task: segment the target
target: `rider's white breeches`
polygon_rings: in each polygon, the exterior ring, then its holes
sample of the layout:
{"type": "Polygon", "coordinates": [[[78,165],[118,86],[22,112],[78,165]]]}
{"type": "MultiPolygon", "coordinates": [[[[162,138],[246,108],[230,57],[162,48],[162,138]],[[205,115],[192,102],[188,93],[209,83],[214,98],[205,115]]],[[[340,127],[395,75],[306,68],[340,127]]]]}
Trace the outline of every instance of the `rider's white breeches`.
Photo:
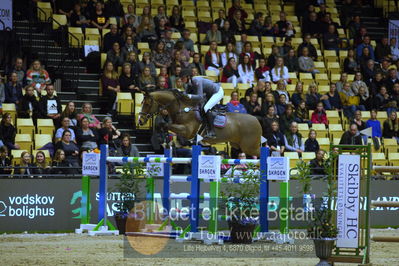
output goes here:
{"type": "Polygon", "coordinates": [[[221,86],[219,90],[219,91],[212,96],[205,105],[204,107],[204,111],[206,112],[211,109],[223,99],[224,93],[224,91],[221,86]]]}

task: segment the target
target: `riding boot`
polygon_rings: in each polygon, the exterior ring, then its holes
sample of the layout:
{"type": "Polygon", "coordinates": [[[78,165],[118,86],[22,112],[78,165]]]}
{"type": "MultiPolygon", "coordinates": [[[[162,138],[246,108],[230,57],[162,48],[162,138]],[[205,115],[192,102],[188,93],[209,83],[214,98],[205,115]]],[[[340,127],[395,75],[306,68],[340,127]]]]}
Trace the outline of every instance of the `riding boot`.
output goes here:
{"type": "Polygon", "coordinates": [[[216,134],[215,133],[213,124],[214,120],[213,112],[209,111],[206,113],[207,123],[207,129],[208,127],[207,133],[205,137],[205,138],[209,139],[213,139],[216,138],[216,134]]]}

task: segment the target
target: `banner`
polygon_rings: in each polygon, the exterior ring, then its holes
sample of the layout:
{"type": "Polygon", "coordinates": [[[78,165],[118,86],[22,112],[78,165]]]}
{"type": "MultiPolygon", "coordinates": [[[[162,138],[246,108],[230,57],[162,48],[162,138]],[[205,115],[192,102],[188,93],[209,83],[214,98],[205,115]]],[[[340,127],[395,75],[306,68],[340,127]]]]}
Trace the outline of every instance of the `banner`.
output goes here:
{"type": "Polygon", "coordinates": [[[287,157],[268,157],[267,160],[267,178],[268,180],[287,181],[289,180],[289,158],[287,157]]]}
{"type": "Polygon", "coordinates": [[[198,178],[200,179],[204,179],[205,181],[214,180],[219,180],[220,178],[221,164],[221,157],[219,156],[207,155],[200,155],[199,157],[198,178]]]}
{"type": "Polygon", "coordinates": [[[99,176],[100,166],[100,154],[94,153],[85,153],[83,154],[82,167],[82,173],[83,175],[92,176],[99,176]]]}
{"type": "Polygon", "coordinates": [[[399,44],[399,20],[389,20],[389,28],[388,32],[389,36],[389,41],[392,38],[396,38],[396,46],[398,46],[399,44]]]}
{"type": "Polygon", "coordinates": [[[3,30],[8,29],[12,30],[13,26],[12,22],[13,20],[12,16],[13,12],[12,5],[12,0],[1,0],[0,3],[0,20],[5,24],[3,25],[0,21],[0,30],[3,30]]]}
{"type": "Polygon", "coordinates": [[[337,202],[337,224],[338,232],[337,247],[344,248],[357,248],[358,246],[359,217],[360,187],[360,155],[339,155],[338,166],[337,202]]]}

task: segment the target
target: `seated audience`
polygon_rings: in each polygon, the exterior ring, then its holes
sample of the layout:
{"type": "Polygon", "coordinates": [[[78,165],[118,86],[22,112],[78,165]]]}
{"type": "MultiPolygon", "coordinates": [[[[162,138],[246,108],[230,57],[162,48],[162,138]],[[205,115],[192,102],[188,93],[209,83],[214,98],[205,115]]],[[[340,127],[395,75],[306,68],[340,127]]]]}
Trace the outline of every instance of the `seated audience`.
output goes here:
{"type": "Polygon", "coordinates": [[[237,69],[238,69],[239,76],[241,80],[242,83],[244,83],[252,85],[254,81],[254,70],[250,62],[250,59],[248,55],[245,55],[241,64],[239,64],[237,69]]]}
{"type": "Polygon", "coordinates": [[[92,150],[98,147],[97,143],[98,137],[97,132],[94,128],[90,128],[89,125],[89,121],[87,117],[83,117],[80,121],[80,126],[81,127],[76,130],[76,141],[80,148],[83,149],[87,149],[92,150]]]}
{"type": "Polygon", "coordinates": [[[7,146],[1,146],[0,149],[0,179],[1,177],[1,176],[6,177],[10,177],[10,176],[12,172],[12,167],[11,160],[8,153],[8,149],[7,146]]]}
{"type": "Polygon", "coordinates": [[[26,76],[27,85],[29,85],[36,90],[39,95],[40,95],[42,90],[45,88],[46,84],[49,84],[51,81],[48,73],[42,66],[40,60],[36,60],[32,62],[31,66],[28,70],[26,76]]]}
{"type": "Polygon", "coordinates": [[[272,129],[266,138],[267,138],[267,143],[270,148],[273,157],[274,154],[279,157],[279,156],[283,156],[285,149],[284,135],[280,132],[279,128],[279,124],[277,121],[273,121],[271,125],[271,129],[272,129]]]}
{"type": "Polygon", "coordinates": [[[20,148],[19,144],[15,143],[16,132],[17,132],[15,127],[12,123],[12,117],[10,113],[4,113],[2,117],[2,119],[0,123],[0,136],[2,136],[2,140],[4,145],[10,150],[17,149],[15,150],[20,149],[20,148]]]}
{"type": "Polygon", "coordinates": [[[316,158],[311,160],[309,163],[310,169],[310,174],[313,176],[321,176],[326,175],[325,167],[324,162],[325,152],[322,150],[318,150],[316,153],[316,158]]]}
{"type": "Polygon", "coordinates": [[[77,145],[72,141],[71,140],[71,131],[67,129],[63,131],[62,135],[61,140],[56,143],[55,148],[56,150],[60,149],[64,151],[66,159],[67,162],[74,168],[79,167],[79,149],[77,145]]]}
{"type": "Polygon", "coordinates": [[[46,90],[47,94],[44,96],[42,96],[39,103],[40,113],[41,118],[48,118],[53,120],[55,127],[59,127],[60,125],[60,120],[62,111],[62,107],[61,103],[59,99],[55,94],[54,92],[55,90],[53,85],[51,84],[47,84],[46,86],[46,90]]]}
{"type": "Polygon", "coordinates": [[[38,117],[39,111],[40,113],[39,103],[36,98],[34,94],[34,89],[33,87],[29,85],[25,90],[25,94],[22,98],[19,105],[18,110],[18,117],[21,118],[32,118],[35,124],[38,117]]]}
{"type": "Polygon", "coordinates": [[[239,102],[239,96],[237,91],[233,91],[231,94],[231,99],[227,104],[227,112],[240,113],[247,113],[247,112],[244,105],[239,102]]]}
{"type": "Polygon", "coordinates": [[[299,123],[306,123],[310,126],[312,124],[309,117],[309,112],[307,107],[305,101],[301,100],[298,106],[295,111],[295,121],[299,123]]]}
{"type": "Polygon", "coordinates": [[[291,152],[297,152],[300,154],[305,151],[304,150],[304,144],[302,140],[302,136],[299,132],[298,129],[298,125],[296,122],[292,122],[290,126],[290,128],[285,134],[284,139],[286,150],[286,151],[291,152]]]}
{"type": "Polygon", "coordinates": [[[123,134],[121,138],[122,141],[120,146],[117,147],[116,156],[127,157],[139,157],[139,152],[137,148],[134,144],[132,144],[130,135],[128,134],[123,134]]]}
{"type": "Polygon", "coordinates": [[[50,168],[46,161],[46,159],[45,155],[43,151],[38,151],[36,154],[35,158],[35,162],[33,170],[33,174],[37,177],[39,178],[46,177],[46,175],[50,173],[50,168]]]}
{"type": "Polygon", "coordinates": [[[64,117],[61,123],[61,127],[56,130],[55,136],[56,142],[60,141],[63,135],[63,133],[65,130],[69,130],[71,135],[69,139],[74,142],[75,142],[75,137],[76,139],[75,133],[73,129],[69,128],[70,124],[70,120],[68,117],[64,117]]]}
{"type": "Polygon", "coordinates": [[[362,138],[358,130],[358,128],[356,124],[351,124],[349,130],[345,132],[344,133],[342,136],[339,144],[342,145],[363,145],[362,138]]]}
{"type": "Polygon", "coordinates": [[[108,144],[109,148],[109,153],[113,155],[116,151],[117,145],[115,141],[120,137],[121,133],[120,131],[116,129],[114,125],[112,124],[112,120],[109,116],[103,119],[102,127],[98,132],[99,138],[98,143],[99,145],[104,144],[108,144]]]}
{"type": "Polygon", "coordinates": [[[372,127],[372,137],[375,138],[375,137],[380,138],[382,137],[382,133],[381,124],[379,120],[377,120],[377,110],[374,109],[370,111],[370,118],[366,123],[366,128],[372,127]]]}
{"type": "Polygon", "coordinates": [[[20,101],[23,96],[22,89],[22,84],[18,82],[18,76],[16,72],[12,72],[8,81],[5,86],[5,103],[13,103],[17,105],[18,105],[20,101]]]}
{"type": "Polygon", "coordinates": [[[54,158],[52,162],[51,169],[51,174],[60,175],[64,175],[69,173],[71,165],[66,161],[65,153],[62,149],[58,149],[55,153],[54,158]]]}
{"type": "Polygon", "coordinates": [[[391,112],[388,119],[384,121],[383,126],[383,131],[382,136],[385,138],[395,138],[398,142],[399,145],[399,124],[396,112],[391,112]]]}
{"type": "Polygon", "coordinates": [[[91,103],[84,103],[82,106],[82,113],[78,115],[78,119],[79,121],[84,117],[88,118],[89,122],[89,127],[92,128],[101,128],[101,123],[95,116],[92,112],[92,107],[91,103]]]}
{"type": "Polygon", "coordinates": [[[272,80],[275,84],[276,83],[281,80],[284,81],[285,84],[290,83],[289,76],[288,68],[285,65],[284,67],[284,62],[282,57],[278,57],[276,61],[276,65],[272,68],[271,73],[272,80]]]}
{"type": "Polygon", "coordinates": [[[328,120],[327,115],[322,102],[318,102],[320,103],[317,103],[317,106],[315,110],[312,114],[311,118],[311,122],[315,124],[326,124],[324,125],[328,126],[328,120]]]}
{"type": "Polygon", "coordinates": [[[320,149],[319,144],[316,138],[317,135],[316,130],[312,129],[310,129],[309,133],[308,138],[305,142],[305,152],[316,152],[320,149]]]}
{"type": "Polygon", "coordinates": [[[21,154],[20,160],[20,164],[15,167],[14,170],[14,176],[17,178],[33,178],[34,172],[34,166],[31,162],[31,158],[32,160],[30,153],[26,151],[23,151],[21,154]]]}

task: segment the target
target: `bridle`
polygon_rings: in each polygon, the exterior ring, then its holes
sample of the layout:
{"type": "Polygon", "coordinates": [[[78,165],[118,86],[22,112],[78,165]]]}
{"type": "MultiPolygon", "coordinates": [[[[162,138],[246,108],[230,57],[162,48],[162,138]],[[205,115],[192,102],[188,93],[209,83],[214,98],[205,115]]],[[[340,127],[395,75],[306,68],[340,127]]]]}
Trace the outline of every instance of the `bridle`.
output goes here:
{"type": "MultiPolygon", "coordinates": [[[[160,113],[159,109],[167,109],[173,102],[173,101],[166,105],[160,105],[158,102],[158,111],[152,113],[140,112],[139,113],[140,116],[145,116],[145,117],[147,120],[152,118],[160,113]]],[[[145,97],[151,98],[151,106],[153,105],[154,101],[153,97],[150,95],[146,96],[145,97]]],[[[180,103],[178,100],[179,104],[179,108],[180,107],[180,103]]]]}

